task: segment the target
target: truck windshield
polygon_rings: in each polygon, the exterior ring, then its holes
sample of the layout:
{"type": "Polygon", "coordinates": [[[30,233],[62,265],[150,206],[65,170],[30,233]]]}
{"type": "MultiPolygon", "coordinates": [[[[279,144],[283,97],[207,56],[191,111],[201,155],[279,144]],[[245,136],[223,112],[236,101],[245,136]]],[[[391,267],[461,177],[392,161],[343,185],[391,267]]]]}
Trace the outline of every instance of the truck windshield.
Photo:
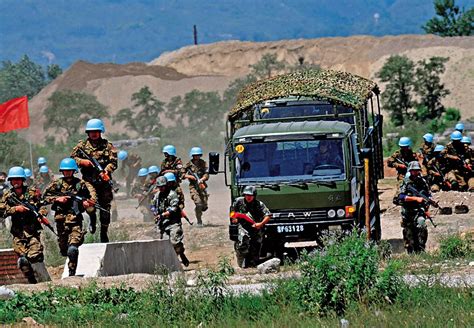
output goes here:
{"type": "Polygon", "coordinates": [[[235,161],[236,169],[236,178],[239,183],[302,181],[308,182],[316,180],[341,180],[345,178],[345,167],[343,154],[343,139],[331,139],[313,140],[281,141],[277,141],[245,144],[241,145],[236,145],[237,153],[235,161]]]}
{"type": "MultiPolygon", "coordinates": [[[[322,102],[300,105],[276,105],[266,106],[265,104],[255,110],[254,115],[255,120],[275,119],[297,117],[303,117],[325,115],[334,115],[334,105],[327,103],[322,102]]],[[[333,120],[341,121],[352,124],[354,123],[354,116],[348,117],[329,117],[324,120],[333,120]]],[[[335,106],[337,114],[342,114],[353,113],[353,109],[340,105],[335,106]]]]}

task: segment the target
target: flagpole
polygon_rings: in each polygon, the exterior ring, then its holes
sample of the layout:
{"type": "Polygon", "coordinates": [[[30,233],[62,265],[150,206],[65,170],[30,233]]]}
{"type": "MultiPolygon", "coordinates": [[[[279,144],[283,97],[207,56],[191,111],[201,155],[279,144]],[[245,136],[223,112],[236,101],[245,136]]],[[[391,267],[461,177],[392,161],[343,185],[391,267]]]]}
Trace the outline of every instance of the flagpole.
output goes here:
{"type": "Polygon", "coordinates": [[[31,129],[29,126],[28,131],[28,138],[29,148],[30,160],[30,164],[32,175],[33,180],[35,178],[34,173],[33,162],[32,151],[31,134],[31,129]]]}

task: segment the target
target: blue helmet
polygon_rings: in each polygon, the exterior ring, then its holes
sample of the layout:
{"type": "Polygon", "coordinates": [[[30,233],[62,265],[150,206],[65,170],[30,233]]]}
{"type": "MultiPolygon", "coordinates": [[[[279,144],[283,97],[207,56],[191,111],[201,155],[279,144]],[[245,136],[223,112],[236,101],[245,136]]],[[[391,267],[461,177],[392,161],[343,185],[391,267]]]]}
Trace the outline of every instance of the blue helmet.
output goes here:
{"type": "Polygon", "coordinates": [[[93,118],[89,120],[86,125],[85,132],[92,131],[99,131],[102,133],[106,132],[105,131],[105,128],[103,123],[102,120],[93,118]]]}
{"type": "Polygon", "coordinates": [[[139,177],[143,177],[148,175],[148,169],[146,168],[140,168],[139,172],[138,170],[138,175],[139,177]]]}
{"type": "Polygon", "coordinates": [[[159,174],[160,170],[157,166],[153,165],[149,167],[148,170],[148,174],[155,173],[159,174]]]}
{"type": "Polygon", "coordinates": [[[442,145],[439,144],[435,147],[434,152],[442,152],[440,151],[444,150],[445,147],[442,145]]]}
{"type": "Polygon", "coordinates": [[[461,142],[466,144],[471,145],[472,141],[471,137],[467,136],[464,136],[461,140],[461,142]]]}
{"type": "Polygon", "coordinates": [[[455,126],[455,130],[462,132],[464,131],[464,124],[462,123],[457,123],[455,126]]]}
{"type": "Polygon", "coordinates": [[[164,145],[162,152],[172,156],[176,156],[176,150],[175,146],[171,145],[166,145],[165,147],[164,145]]]}
{"type": "Polygon", "coordinates": [[[170,182],[176,181],[176,178],[174,174],[170,172],[168,172],[164,174],[164,177],[168,180],[166,181],[170,182]]]}
{"type": "Polygon", "coordinates": [[[401,137],[398,144],[401,147],[407,147],[411,146],[411,142],[410,138],[406,137],[401,137]]]}
{"type": "Polygon", "coordinates": [[[45,157],[39,157],[37,161],[37,164],[40,165],[45,165],[47,162],[45,157]]]}
{"type": "Polygon", "coordinates": [[[203,152],[201,148],[199,147],[192,147],[190,151],[190,157],[195,156],[193,155],[198,155],[202,156],[203,154],[203,152]]]}
{"type": "Polygon", "coordinates": [[[70,157],[62,159],[59,166],[59,171],[68,170],[78,171],[78,167],[76,162],[73,158],[68,158],[70,157]]]}
{"type": "Polygon", "coordinates": [[[455,131],[451,133],[450,139],[454,141],[458,141],[462,140],[462,133],[459,131],[455,131]]]}
{"type": "Polygon", "coordinates": [[[118,153],[118,159],[122,161],[126,159],[128,156],[128,155],[127,151],[123,150],[120,150],[118,153]]]}
{"type": "Polygon", "coordinates": [[[24,171],[26,178],[28,178],[32,176],[32,172],[29,168],[25,168],[24,171]]]}
{"type": "Polygon", "coordinates": [[[427,132],[424,136],[423,134],[423,139],[427,142],[432,143],[433,141],[434,136],[432,134],[428,133],[427,132]]]}
{"type": "MultiPolygon", "coordinates": [[[[10,180],[12,178],[19,178],[26,179],[25,169],[21,168],[23,167],[16,166],[14,167],[12,167],[9,169],[8,176],[7,180],[10,180]]],[[[31,175],[31,170],[30,172],[30,177],[31,175]]]]}
{"type": "Polygon", "coordinates": [[[49,172],[49,168],[45,165],[44,165],[40,167],[39,172],[40,173],[47,173],[49,172]]]}

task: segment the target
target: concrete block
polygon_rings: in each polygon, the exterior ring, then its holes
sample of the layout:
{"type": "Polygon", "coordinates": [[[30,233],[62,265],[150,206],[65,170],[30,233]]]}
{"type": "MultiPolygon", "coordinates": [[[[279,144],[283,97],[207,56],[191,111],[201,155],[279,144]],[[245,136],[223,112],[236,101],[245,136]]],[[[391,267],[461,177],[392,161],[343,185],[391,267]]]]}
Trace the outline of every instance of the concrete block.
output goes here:
{"type": "MultiPolygon", "coordinates": [[[[137,241],[132,241],[105,243],[84,244],[79,247],[79,254],[78,265],[76,271],[76,276],[92,277],[121,275],[135,273],[148,273],[152,274],[164,267],[169,272],[182,270],[181,265],[175,252],[169,240],[141,240],[137,241]]],[[[62,277],[63,278],[69,277],[67,259],[62,277]]]]}

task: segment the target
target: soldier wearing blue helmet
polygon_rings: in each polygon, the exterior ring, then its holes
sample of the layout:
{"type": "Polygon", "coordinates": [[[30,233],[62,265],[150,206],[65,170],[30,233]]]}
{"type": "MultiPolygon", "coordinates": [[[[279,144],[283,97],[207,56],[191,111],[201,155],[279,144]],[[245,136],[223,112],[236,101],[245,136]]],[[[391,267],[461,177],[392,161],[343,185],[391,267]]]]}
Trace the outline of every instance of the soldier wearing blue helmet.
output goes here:
{"type": "Polygon", "coordinates": [[[455,131],[459,131],[462,134],[464,132],[464,128],[465,128],[463,123],[461,122],[460,122],[456,124],[455,127],[455,131]]]}
{"type": "Polygon", "coordinates": [[[35,180],[35,186],[43,192],[44,192],[45,188],[53,181],[53,177],[50,173],[50,169],[45,165],[44,165],[39,168],[39,172],[38,175],[35,180]]]}
{"type": "Polygon", "coordinates": [[[28,168],[24,168],[25,176],[26,177],[25,184],[27,186],[34,186],[34,180],[32,178],[32,171],[28,168]]]}
{"type": "Polygon", "coordinates": [[[164,175],[164,174],[169,172],[174,174],[177,180],[177,183],[180,184],[183,173],[183,164],[181,159],[177,155],[175,146],[171,145],[167,145],[163,147],[163,153],[165,158],[161,164],[161,170],[160,175],[164,175]]]}
{"type": "Polygon", "coordinates": [[[200,147],[193,147],[190,152],[191,160],[185,165],[184,169],[185,173],[184,177],[189,180],[189,188],[191,197],[195,205],[195,214],[198,225],[202,225],[202,213],[208,209],[208,203],[207,182],[209,178],[207,163],[202,158],[203,152],[200,147]]]}
{"type": "Polygon", "coordinates": [[[29,187],[25,185],[26,176],[25,171],[22,167],[11,167],[8,173],[8,180],[11,184],[11,188],[5,191],[0,203],[0,212],[12,218],[12,225],[10,231],[13,237],[13,248],[18,257],[18,266],[30,283],[36,283],[35,270],[36,263],[40,263],[44,261],[43,246],[41,240],[41,235],[42,227],[38,216],[29,208],[21,203],[27,203],[33,206],[40,215],[46,215],[47,211],[41,199],[41,193],[36,187],[29,187]]]}
{"type": "Polygon", "coordinates": [[[469,191],[474,191],[474,177],[472,167],[472,160],[470,152],[466,150],[465,146],[462,142],[462,133],[456,130],[451,135],[451,142],[447,144],[445,148],[442,152],[443,157],[447,160],[447,178],[451,184],[452,190],[469,191]]]}
{"type": "Polygon", "coordinates": [[[142,161],[141,157],[135,154],[126,152],[125,150],[122,150],[118,153],[119,159],[121,162],[121,169],[122,175],[126,176],[126,185],[127,197],[130,197],[132,188],[134,184],[134,180],[137,176],[138,172],[142,165],[142,161]]]}
{"type": "Polygon", "coordinates": [[[60,162],[59,169],[63,176],[57,180],[50,183],[46,188],[44,195],[45,201],[51,204],[54,211],[54,217],[56,224],[58,236],[58,242],[61,255],[69,259],[68,266],[69,272],[69,276],[75,276],[79,253],[79,247],[83,244],[85,232],[83,229],[83,213],[89,208],[93,207],[97,200],[96,192],[92,184],[85,181],[74,176],[78,169],[75,159],[69,158],[65,158],[60,162]]]}
{"type": "Polygon", "coordinates": [[[387,166],[393,168],[397,169],[397,180],[400,184],[403,180],[407,172],[408,163],[418,160],[415,154],[411,148],[411,142],[410,138],[406,137],[401,137],[398,144],[400,147],[400,149],[390,156],[387,161],[387,166]]]}
{"type": "Polygon", "coordinates": [[[441,190],[450,190],[451,186],[446,176],[448,172],[446,171],[447,163],[446,159],[442,156],[441,152],[444,150],[444,146],[438,144],[435,148],[433,154],[433,158],[427,163],[428,179],[430,186],[432,192],[437,192],[441,190]]]}
{"type": "MultiPolygon", "coordinates": [[[[86,140],[82,140],[76,145],[72,151],[71,156],[76,162],[80,168],[84,180],[92,184],[97,192],[99,205],[108,211],[100,211],[100,242],[109,242],[108,233],[108,229],[110,222],[110,216],[111,204],[113,199],[112,178],[112,174],[117,168],[117,150],[112,144],[102,137],[102,133],[106,132],[102,120],[94,118],[89,120],[86,125],[85,131],[88,137],[86,140]]],[[[95,208],[88,212],[90,219],[89,231],[95,234],[97,216],[95,208]]]]}
{"type": "Polygon", "coordinates": [[[422,163],[425,167],[428,162],[433,156],[433,152],[435,147],[434,138],[433,134],[429,133],[426,133],[423,137],[423,142],[420,146],[419,151],[422,163]]]}

